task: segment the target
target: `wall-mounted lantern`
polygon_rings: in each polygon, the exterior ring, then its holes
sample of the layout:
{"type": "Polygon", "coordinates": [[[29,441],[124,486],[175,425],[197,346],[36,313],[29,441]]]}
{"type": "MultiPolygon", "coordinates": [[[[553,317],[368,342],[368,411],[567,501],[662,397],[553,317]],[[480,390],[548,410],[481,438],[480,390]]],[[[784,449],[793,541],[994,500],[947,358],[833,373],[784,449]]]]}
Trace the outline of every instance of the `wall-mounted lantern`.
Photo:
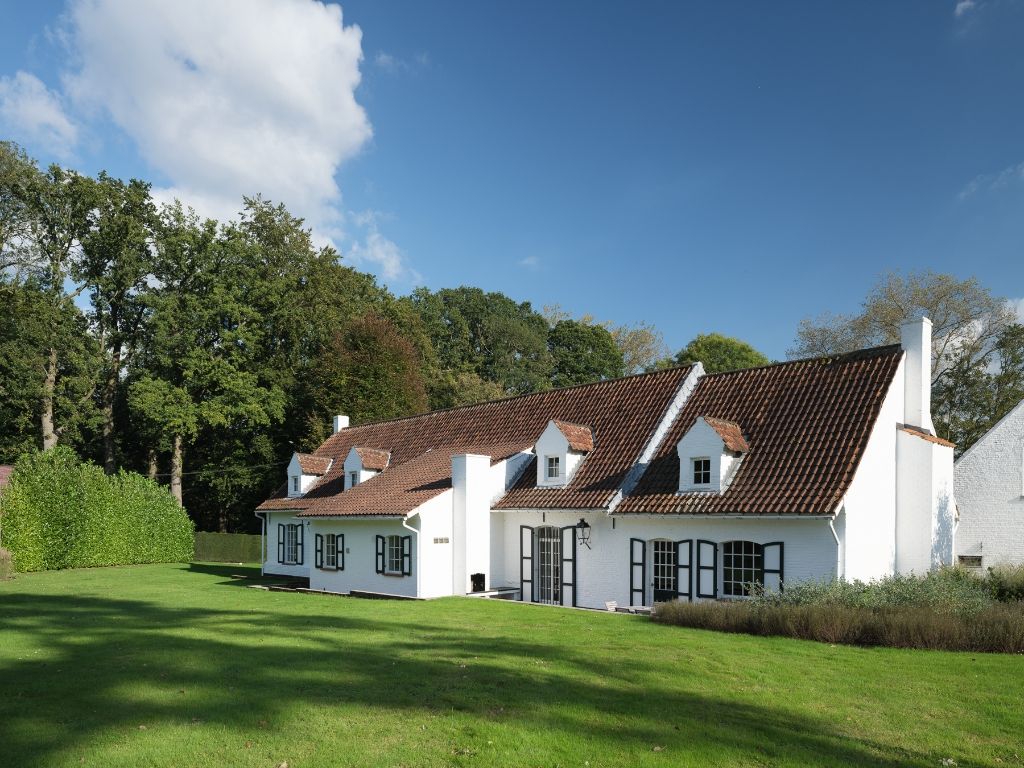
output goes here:
{"type": "Polygon", "coordinates": [[[582,517],[576,526],[578,534],[578,540],[580,544],[590,549],[591,525],[582,517]]]}

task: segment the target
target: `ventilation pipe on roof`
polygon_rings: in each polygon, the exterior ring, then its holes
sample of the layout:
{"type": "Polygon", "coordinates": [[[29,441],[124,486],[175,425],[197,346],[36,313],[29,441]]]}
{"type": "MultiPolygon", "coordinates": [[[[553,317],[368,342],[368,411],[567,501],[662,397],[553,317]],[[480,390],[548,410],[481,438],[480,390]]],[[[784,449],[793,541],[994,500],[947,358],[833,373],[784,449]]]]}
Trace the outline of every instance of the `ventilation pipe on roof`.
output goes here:
{"type": "Polygon", "coordinates": [[[335,415],[333,421],[333,432],[337,433],[342,430],[348,428],[350,421],[348,415],[335,415]]]}
{"type": "Polygon", "coordinates": [[[931,382],[932,323],[926,316],[905,322],[901,327],[901,345],[906,354],[905,363],[905,411],[904,418],[906,423],[934,433],[934,429],[930,412],[931,382]]]}

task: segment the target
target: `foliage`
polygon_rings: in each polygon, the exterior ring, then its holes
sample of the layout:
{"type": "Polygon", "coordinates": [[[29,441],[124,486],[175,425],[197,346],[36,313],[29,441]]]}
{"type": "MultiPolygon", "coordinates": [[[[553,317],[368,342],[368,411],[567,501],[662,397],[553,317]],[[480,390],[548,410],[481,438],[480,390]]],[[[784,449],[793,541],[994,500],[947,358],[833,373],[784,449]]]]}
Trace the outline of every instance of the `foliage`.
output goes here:
{"type": "Polygon", "coordinates": [[[698,335],[679,351],[671,362],[671,365],[687,365],[700,361],[707,373],[717,373],[766,365],[771,362],[769,358],[744,341],[717,333],[698,335]]]}
{"type": "Polygon", "coordinates": [[[498,600],[374,601],[246,589],[259,580],[259,567],[195,564],[38,573],[0,584],[0,663],[5,695],[0,697],[0,726],[5,763],[25,768],[203,765],[239,766],[540,766],[869,766],[1014,765],[1019,763],[1024,665],[1017,656],[860,648],[682,629],[627,615],[527,605],[498,600]]]}
{"type": "Polygon", "coordinates": [[[969,613],[985,607],[990,603],[989,590],[979,578],[967,570],[956,568],[943,568],[920,575],[893,575],[869,582],[837,580],[814,582],[799,582],[788,585],[783,592],[765,592],[757,597],[758,602],[775,605],[838,605],[850,607],[881,608],[925,607],[942,613],[969,613]]]}
{"type": "Polygon", "coordinates": [[[122,472],[109,477],[97,466],[81,462],[71,449],[60,446],[50,451],[25,455],[17,462],[9,484],[0,498],[0,519],[3,545],[11,551],[17,571],[29,571],[153,562],[184,561],[191,559],[193,550],[193,524],[165,489],[134,473],[122,472]]]}
{"type": "Polygon", "coordinates": [[[984,578],[984,582],[989,592],[994,599],[1005,602],[1018,601],[1024,601],[1024,565],[1000,565],[989,568],[984,578]]]}
{"type": "Polygon", "coordinates": [[[15,573],[13,558],[9,550],[0,546],[0,581],[13,578],[15,573]]]}
{"type": "Polygon", "coordinates": [[[659,605],[652,618],[660,623],[725,632],[779,636],[837,644],[940,650],[1007,653],[1018,654],[1024,652],[1024,607],[1020,604],[996,604],[965,615],[914,605],[899,607],[871,607],[834,602],[814,603],[753,602],[697,603],[673,602],[659,605]]]}
{"type": "Polygon", "coordinates": [[[261,560],[261,553],[262,541],[261,536],[252,534],[197,532],[195,536],[195,560],[206,562],[254,563],[261,560]]]}
{"type": "Polygon", "coordinates": [[[570,386],[623,376],[625,372],[623,355],[610,332],[603,327],[574,320],[560,320],[550,330],[548,336],[548,346],[553,362],[551,381],[555,387],[570,386]]]}

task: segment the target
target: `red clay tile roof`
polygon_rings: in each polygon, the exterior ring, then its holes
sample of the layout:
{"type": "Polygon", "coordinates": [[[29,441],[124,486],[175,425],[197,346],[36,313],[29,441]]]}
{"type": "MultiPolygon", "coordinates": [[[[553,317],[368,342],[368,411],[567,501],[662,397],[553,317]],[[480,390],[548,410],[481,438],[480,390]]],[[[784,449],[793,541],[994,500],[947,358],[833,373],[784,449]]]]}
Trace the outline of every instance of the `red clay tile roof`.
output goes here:
{"type": "Polygon", "coordinates": [[[14,467],[9,465],[0,465],[0,490],[10,482],[10,475],[14,472],[14,467]]]}
{"type": "Polygon", "coordinates": [[[363,469],[377,471],[381,471],[387,468],[389,461],[389,452],[385,450],[356,446],[355,449],[360,459],[363,469]]]}
{"type": "Polygon", "coordinates": [[[928,433],[917,427],[906,425],[898,425],[899,430],[912,434],[926,441],[947,447],[955,448],[955,443],[928,433]]]}
{"type": "MultiPolygon", "coordinates": [[[[595,445],[567,485],[556,489],[535,489],[535,468],[532,480],[517,484],[501,502],[502,506],[558,507],[592,509],[607,506],[691,369],[685,367],[428,413],[420,416],[350,427],[333,434],[316,452],[317,456],[335,459],[329,473],[302,497],[289,499],[285,485],[257,510],[304,509],[311,515],[354,515],[377,514],[402,515],[451,486],[451,454],[470,452],[504,458],[531,447],[551,419],[591,425],[595,445]],[[343,491],[343,461],[353,446],[391,446],[389,468],[351,490],[343,491]]],[[[528,466],[521,477],[532,474],[528,466]]]]}
{"type": "Polygon", "coordinates": [[[704,421],[716,431],[722,439],[725,446],[729,451],[744,453],[750,450],[747,442],[743,436],[741,428],[734,422],[729,421],[712,417],[704,417],[704,421]]]}
{"type": "Polygon", "coordinates": [[[331,458],[310,454],[296,453],[301,471],[305,475],[310,475],[321,476],[326,474],[331,462],[331,458]]]}
{"type": "Polygon", "coordinates": [[[582,452],[589,452],[593,450],[594,446],[593,434],[590,427],[583,425],[570,423],[555,419],[551,420],[567,439],[570,447],[573,451],[582,452]]]}
{"type": "Polygon", "coordinates": [[[828,358],[797,361],[702,377],[658,452],[635,487],[614,512],[619,513],[790,515],[832,515],[852,480],[884,400],[903,356],[899,346],[889,346],[828,358]],[[743,425],[750,446],[726,492],[720,493],[677,493],[680,468],[675,446],[699,415],[707,414],[743,425]]]}

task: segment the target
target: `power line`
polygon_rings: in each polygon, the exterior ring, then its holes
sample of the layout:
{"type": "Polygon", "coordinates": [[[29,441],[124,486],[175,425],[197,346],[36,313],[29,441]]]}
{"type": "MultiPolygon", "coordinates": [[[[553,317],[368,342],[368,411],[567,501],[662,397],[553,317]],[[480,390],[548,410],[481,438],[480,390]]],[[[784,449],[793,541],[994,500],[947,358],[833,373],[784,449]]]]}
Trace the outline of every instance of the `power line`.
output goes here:
{"type": "MultiPolygon", "coordinates": [[[[248,471],[267,468],[286,466],[288,462],[279,462],[273,464],[236,466],[231,468],[209,469],[198,470],[180,473],[180,476],[204,475],[215,474],[222,474],[231,472],[248,471]]],[[[166,473],[156,473],[154,477],[171,477],[173,473],[168,472],[166,473]]]]}

